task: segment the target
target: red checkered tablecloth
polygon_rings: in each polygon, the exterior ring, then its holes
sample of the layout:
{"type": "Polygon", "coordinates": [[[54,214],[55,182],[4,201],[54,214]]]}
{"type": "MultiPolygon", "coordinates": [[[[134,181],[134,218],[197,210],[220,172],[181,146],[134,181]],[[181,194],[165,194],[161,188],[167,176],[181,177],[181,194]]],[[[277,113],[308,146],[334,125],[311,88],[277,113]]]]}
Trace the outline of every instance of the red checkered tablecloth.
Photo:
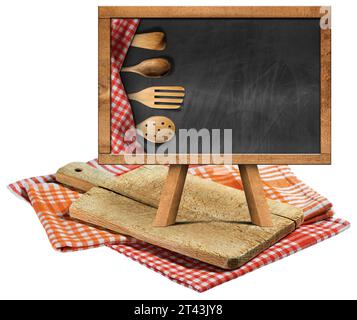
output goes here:
{"type": "Polygon", "coordinates": [[[257,269],[286,257],[336,235],[349,227],[349,223],[343,220],[332,218],[309,225],[304,225],[290,235],[238,269],[231,271],[224,271],[218,268],[204,263],[149,244],[137,243],[121,245],[122,244],[108,246],[118,252],[123,254],[132,259],[159,273],[177,283],[183,285],[199,292],[203,292],[216,286],[237,278],[257,269]]]}
{"type": "Polygon", "coordinates": [[[131,129],[135,130],[133,115],[129,101],[125,92],[123,84],[120,77],[120,70],[123,64],[126,54],[139,23],[139,19],[112,19],[111,22],[111,152],[114,154],[118,154],[124,151],[127,144],[126,145],[125,133],[131,129]]]}
{"type": "MultiPolygon", "coordinates": [[[[131,237],[119,235],[72,220],[67,213],[71,203],[80,197],[80,194],[61,185],[56,182],[53,175],[25,179],[9,185],[10,190],[30,203],[34,209],[48,236],[50,242],[54,249],[64,252],[87,249],[105,245],[121,253],[178,283],[201,292],[233,279],[325,240],[340,233],[349,227],[349,223],[341,219],[330,218],[333,214],[332,205],[329,201],[298,179],[292,172],[288,166],[261,166],[259,170],[263,181],[265,194],[268,198],[280,200],[301,208],[305,214],[305,224],[288,236],[237,270],[231,271],[223,270],[199,261],[135,239],[131,237]]],[[[189,173],[227,185],[238,189],[242,189],[238,166],[225,165],[227,166],[197,166],[189,169],[189,173]]],[[[89,162],[91,166],[107,171],[115,175],[122,175],[138,166],[108,165],[100,165],[94,160],[89,162]]]]}

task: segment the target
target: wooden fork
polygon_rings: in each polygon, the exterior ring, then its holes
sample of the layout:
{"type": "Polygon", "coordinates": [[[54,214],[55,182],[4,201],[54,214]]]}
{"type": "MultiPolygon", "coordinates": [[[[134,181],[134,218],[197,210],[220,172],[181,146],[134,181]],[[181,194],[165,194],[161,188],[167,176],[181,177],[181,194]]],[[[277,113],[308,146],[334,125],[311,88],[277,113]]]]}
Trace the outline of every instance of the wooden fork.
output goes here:
{"type": "Polygon", "coordinates": [[[181,107],[183,102],[183,99],[185,95],[185,91],[184,87],[178,86],[156,86],[152,87],[149,87],[139,92],[128,94],[128,99],[135,100],[151,108],[160,109],[177,109],[181,107]]]}

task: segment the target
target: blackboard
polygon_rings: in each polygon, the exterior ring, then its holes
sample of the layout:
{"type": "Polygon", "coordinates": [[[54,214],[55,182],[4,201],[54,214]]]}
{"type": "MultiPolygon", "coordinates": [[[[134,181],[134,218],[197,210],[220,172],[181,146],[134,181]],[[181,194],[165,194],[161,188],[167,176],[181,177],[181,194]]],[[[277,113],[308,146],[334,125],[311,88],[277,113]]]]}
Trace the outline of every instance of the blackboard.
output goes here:
{"type": "MultiPolygon", "coordinates": [[[[183,107],[178,110],[161,110],[148,108],[136,101],[131,101],[135,122],[139,123],[150,116],[163,115],[173,120],[177,129],[232,129],[232,154],[320,154],[320,81],[320,19],[314,18],[298,19],[288,18],[270,18],[228,19],[141,19],[137,33],[160,31],[165,32],[167,45],[165,51],[154,51],[130,47],[123,66],[135,65],[145,59],[156,57],[168,57],[173,63],[173,70],[168,76],[158,79],[145,78],[132,73],[121,73],[126,93],[136,92],[150,86],[169,85],[185,86],[186,92],[183,107]]],[[[187,153],[177,145],[176,153],[187,153]]],[[[223,153],[222,147],[218,153],[223,153]]]]}
{"type": "Polygon", "coordinates": [[[98,159],[101,164],[126,164],[130,163],[145,164],[165,163],[176,164],[210,163],[261,164],[331,164],[331,8],[316,6],[257,7],[253,6],[232,7],[114,7],[99,7],[98,14],[98,151],[98,159]],[[233,129],[231,157],[223,158],[222,147],[209,150],[182,150],[180,144],[169,149],[169,157],[161,152],[163,146],[174,146],[173,141],[160,145],[161,151],[157,153],[154,148],[146,148],[146,154],[121,152],[112,148],[111,87],[111,24],[114,19],[129,19],[140,18],[137,34],[162,30],[166,35],[167,46],[163,52],[130,47],[123,66],[132,66],[146,59],[157,57],[168,57],[175,66],[167,77],[159,79],[144,78],[136,74],[122,72],[121,77],[128,94],[153,86],[178,85],[186,88],[186,96],[181,110],[165,110],[151,109],[131,100],[136,125],[152,116],[166,116],[176,124],[176,134],[185,129],[233,129]],[[192,155],[197,155],[194,161],[192,155]]]}

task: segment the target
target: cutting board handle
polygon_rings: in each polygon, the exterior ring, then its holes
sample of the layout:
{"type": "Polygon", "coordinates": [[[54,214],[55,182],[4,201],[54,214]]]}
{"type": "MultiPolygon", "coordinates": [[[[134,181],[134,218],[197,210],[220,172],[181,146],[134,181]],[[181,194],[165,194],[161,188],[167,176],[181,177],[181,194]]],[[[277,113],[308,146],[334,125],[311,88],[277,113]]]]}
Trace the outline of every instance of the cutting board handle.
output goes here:
{"type": "Polygon", "coordinates": [[[109,173],[101,169],[94,168],[89,165],[85,163],[79,162],[72,162],[59,169],[56,174],[56,180],[61,183],[65,185],[73,188],[80,191],[85,192],[89,191],[93,186],[101,187],[109,189],[113,189],[113,183],[116,179],[116,177],[109,173]]]}

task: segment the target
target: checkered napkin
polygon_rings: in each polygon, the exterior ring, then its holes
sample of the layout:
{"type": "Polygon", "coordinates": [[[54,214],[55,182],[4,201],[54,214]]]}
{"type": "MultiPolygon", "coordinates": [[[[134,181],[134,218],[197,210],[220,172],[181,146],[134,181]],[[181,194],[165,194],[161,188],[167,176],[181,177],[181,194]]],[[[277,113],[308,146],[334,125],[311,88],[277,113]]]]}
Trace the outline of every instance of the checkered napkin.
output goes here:
{"type": "Polygon", "coordinates": [[[123,84],[120,77],[120,70],[123,64],[127,52],[139,24],[139,19],[112,19],[111,22],[111,152],[114,154],[118,154],[124,151],[126,146],[125,139],[125,133],[131,130],[135,130],[133,115],[130,104],[125,92],[123,84]]]}
{"type": "MultiPolygon", "coordinates": [[[[135,239],[72,220],[67,213],[72,202],[79,198],[80,194],[57,183],[53,175],[25,179],[9,185],[10,190],[30,203],[33,207],[48,236],[50,242],[55,249],[64,252],[81,250],[105,245],[118,252],[123,254],[178,283],[200,292],[207,290],[225,282],[236,278],[263,266],[283,258],[338,234],[349,227],[349,222],[333,218],[332,204],[327,200],[295,177],[288,166],[261,166],[259,170],[263,181],[265,194],[268,198],[282,201],[301,208],[305,214],[306,223],[288,236],[237,270],[229,271],[218,268],[199,261],[135,239]]],[[[242,184],[237,166],[226,165],[224,166],[196,166],[189,169],[189,173],[208,179],[242,190],[242,184]]],[[[115,175],[121,175],[139,166],[107,165],[100,165],[94,160],[89,162],[91,166],[107,171],[115,175]]]]}

